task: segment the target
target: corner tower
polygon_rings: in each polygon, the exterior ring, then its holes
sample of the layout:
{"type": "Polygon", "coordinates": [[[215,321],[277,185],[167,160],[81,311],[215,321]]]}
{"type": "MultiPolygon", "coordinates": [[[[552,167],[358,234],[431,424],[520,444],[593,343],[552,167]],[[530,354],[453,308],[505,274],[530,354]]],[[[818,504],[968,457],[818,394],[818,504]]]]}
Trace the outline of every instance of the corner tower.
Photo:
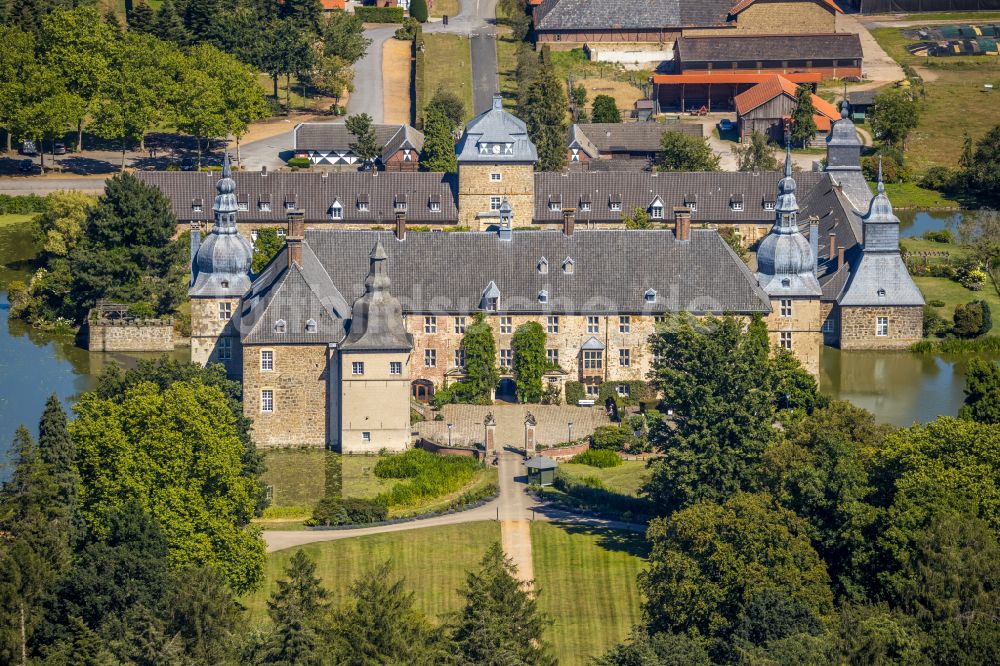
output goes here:
{"type": "Polygon", "coordinates": [[[192,268],[192,279],[189,291],[192,324],[191,347],[191,361],[205,365],[212,362],[223,363],[230,374],[239,375],[242,369],[239,333],[235,326],[240,300],[250,287],[249,275],[252,259],[252,245],[238,233],[236,222],[237,203],[229,156],[226,152],[221,179],[216,184],[217,194],[213,205],[214,225],[207,237],[202,241],[198,230],[191,230],[192,268]]]}
{"type": "Polygon", "coordinates": [[[821,289],[816,276],[816,260],[809,242],[799,230],[797,217],[799,210],[795,194],[796,184],[792,174],[790,149],[786,149],[784,176],[779,182],[775,208],[776,220],[772,230],[761,242],[757,254],[758,282],[770,298],[772,310],[766,321],[772,345],[790,350],[810,373],[819,375],[819,352],[822,342],[820,308],[821,289]]]}
{"type": "Polygon", "coordinates": [[[536,147],[529,138],[525,123],[503,109],[501,96],[497,94],[493,96],[492,107],[469,122],[456,148],[458,167],[459,224],[481,231],[500,224],[499,209],[505,196],[512,207],[512,217],[529,226],[534,214],[534,166],[538,159],[536,147]]]}

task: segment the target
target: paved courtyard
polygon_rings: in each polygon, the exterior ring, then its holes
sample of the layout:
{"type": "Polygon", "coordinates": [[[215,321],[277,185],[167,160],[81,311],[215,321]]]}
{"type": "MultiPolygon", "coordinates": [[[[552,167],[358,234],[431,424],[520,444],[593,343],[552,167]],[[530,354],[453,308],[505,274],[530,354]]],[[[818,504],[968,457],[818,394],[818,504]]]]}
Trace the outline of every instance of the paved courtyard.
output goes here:
{"type": "Polygon", "coordinates": [[[422,436],[441,443],[448,443],[448,423],[453,424],[451,440],[454,445],[466,446],[484,441],[484,420],[488,412],[492,412],[497,422],[496,441],[498,447],[522,447],[524,439],[524,420],[528,411],[536,417],[536,442],[540,445],[556,445],[567,441],[570,429],[567,423],[572,422],[572,438],[578,439],[588,436],[599,426],[610,424],[603,407],[583,407],[560,405],[541,405],[499,404],[487,406],[456,405],[445,405],[441,412],[444,421],[433,421],[435,412],[427,410],[428,420],[415,424],[415,430],[422,436]]]}

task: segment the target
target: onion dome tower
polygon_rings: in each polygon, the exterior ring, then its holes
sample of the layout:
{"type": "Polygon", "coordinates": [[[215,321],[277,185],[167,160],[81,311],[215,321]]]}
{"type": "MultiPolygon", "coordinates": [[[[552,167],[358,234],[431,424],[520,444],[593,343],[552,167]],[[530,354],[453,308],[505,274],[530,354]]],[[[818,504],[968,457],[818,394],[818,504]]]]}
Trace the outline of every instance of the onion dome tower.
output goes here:
{"type": "Polygon", "coordinates": [[[815,259],[809,241],[799,232],[797,217],[799,210],[795,194],[797,184],[792,176],[792,166],[790,148],[786,148],[784,176],[779,182],[775,207],[776,221],[770,233],[761,241],[757,255],[758,270],[757,277],[762,288],[772,297],[819,297],[821,290],[815,274],[815,259]]]}
{"type": "Polygon", "coordinates": [[[252,244],[239,234],[236,223],[237,203],[229,156],[225,153],[222,175],[216,185],[217,194],[213,203],[214,223],[211,233],[200,243],[193,242],[193,277],[189,292],[191,297],[225,298],[242,296],[250,287],[250,273],[253,251],[252,244]]]}

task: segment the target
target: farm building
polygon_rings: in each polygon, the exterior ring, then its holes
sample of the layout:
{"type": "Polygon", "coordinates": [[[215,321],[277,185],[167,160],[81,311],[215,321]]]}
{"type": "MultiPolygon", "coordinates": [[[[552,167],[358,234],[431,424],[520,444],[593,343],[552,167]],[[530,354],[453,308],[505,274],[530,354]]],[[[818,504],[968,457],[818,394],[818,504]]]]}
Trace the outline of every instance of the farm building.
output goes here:
{"type": "Polygon", "coordinates": [[[799,72],[819,72],[823,79],[861,77],[862,51],[859,35],[852,33],[832,33],[828,34],[772,35],[736,35],[729,37],[684,36],[676,41],[676,68],[683,73],[754,73],[787,74],[799,72]]]}
{"type": "MultiPolygon", "coordinates": [[[[738,117],[738,123],[741,137],[746,137],[754,132],[758,132],[777,142],[782,141],[787,121],[796,108],[796,95],[798,86],[784,77],[774,75],[767,80],[736,96],[734,100],[738,117]]],[[[834,105],[813,94],[812,100],[817,112],[813,117],[817,127],[817,134],[813,142],[822,147],[833,123],[841,118],[841,114],[834,105]]]]}
{"type": "MultiPolygon", "coordinates": [[[[312,122],[298,124],[293,131],[295,157],[309,159],[314,166],[351,166],[360,163],[350,146],[357,140],[347,129],[344,122],[312,122]]],[[[381,169],[395,171],[416,171],[424,139],[423,134],[409,125],[374,124],[377,142],[384,148],[376,166],[381,169]]]]}
{"type": "Polygon", "coordinates": [[[571,125],[567,133],[567,159],[570,163],[585,162],[592,160],[638,160],[647,163],[651,162],[660,150],[664,132],[671,131],[702,137],[703,133],[702,124],[685,124],[679,123],[668,125],[652,122],[638,123],[584,123],[571,125]]]}
{"type": "MultiPolygon", "coordinates": [[[[699,109],[704,107],[706,111],[735,111],[735,98],[740,94],[773,77],[771,74],[720,72],[708,74],[675,74],[653,75],[654,96],[660,112],[673,111],[685,112],[699,109]]],[[[815,72],[787,74],[783,78],[795,84],[809,84],[814,86],[821,81],[822,76],[815,72]]]]}

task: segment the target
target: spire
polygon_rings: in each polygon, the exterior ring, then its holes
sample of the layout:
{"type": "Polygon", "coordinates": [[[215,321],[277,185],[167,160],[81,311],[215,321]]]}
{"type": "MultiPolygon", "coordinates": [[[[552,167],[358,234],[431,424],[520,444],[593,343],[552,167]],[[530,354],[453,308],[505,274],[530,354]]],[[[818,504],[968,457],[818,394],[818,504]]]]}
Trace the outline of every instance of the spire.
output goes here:
{"type": "Polygon", "coordinates": [[[790,142],[786,140],[786,154],[784,170],[784,177],[778,182],[778,193],[775,207],[776,215],[776,221],[775,230],[779,232],[789,231],[793,229],[797,232],[795,215],[799,210],[795,194],[797,186],[793,176],[790,142]]]}
{"type": "Polygon", "coordinates": [[[351,321],[348,335],[342,346],[348,348],[394,350],[412,350],[412,338],[406,333],[400,301],[390,294],[390,279],[388,273],[388,255],[381,241],[381,237],[377,237],[376,243],[369,256],[370,262],[370,270],[365,282],[366,292],[353,303],[351,321]]]}
{"type": "Polygon", "coordinates": [[[189,295],[206,297],[242,295],[250,287],[249,274],[252,263],[253,249],[249,242],[239,234],[236,221],[238,206],[229,154],[225,153],[222,174],[216,185],[217,193],[213,204],[214,224],[210,234],[200,243],[193,261],[194,281],[189,291],[189,295]]]}
{"type": "Polygon", "coordinates": [[[882,154],[879,153],[878,173],[877,192],[879,194],[884,194],[885,191],[883,179],[883,175],[882,154]]]}
{"type": "Polygon", "coordinates": [[[222,176],[217,182],[216,187],[217,193],[213,206],[215,222],[214,233],[231,234],[237,233],[235,218],[238,207],[235,194],[236,184],[232,177],[231,166],[228,151],[224,155],[222,176]]]}
{"type": "Polygon", "coordinates": [[[379,237],[369,256],[370,262],[370,267],[369,274],[366,280],[366,291],[374,296],[387,292],[391,283],[388,273],[388,256],[379,237]]]}

